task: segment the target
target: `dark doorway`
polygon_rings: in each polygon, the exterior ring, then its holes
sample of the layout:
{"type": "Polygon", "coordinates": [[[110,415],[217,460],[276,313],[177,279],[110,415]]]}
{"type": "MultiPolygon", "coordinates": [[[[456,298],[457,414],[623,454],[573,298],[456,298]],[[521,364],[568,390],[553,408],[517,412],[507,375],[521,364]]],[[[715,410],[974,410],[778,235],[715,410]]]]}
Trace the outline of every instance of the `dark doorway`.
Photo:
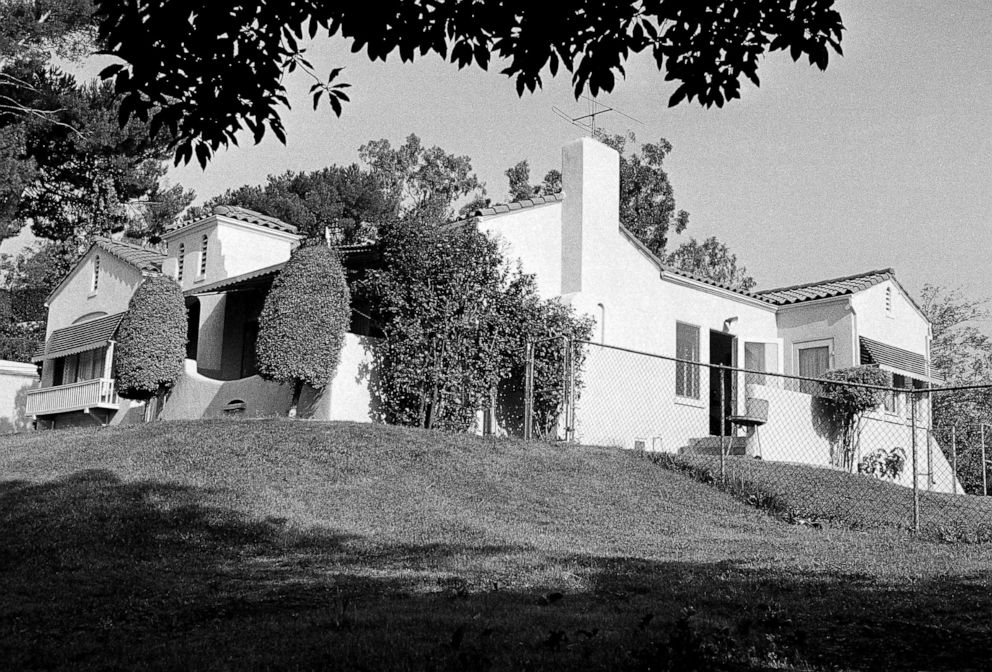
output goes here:
{"type": "MultiPolygon", "coordinates": [[[[709,345],[710,349],[710,363],[716,365],[722,365],[730,367],[736,366],[736,337],[722,332],[710,331],[709,345]]],[[[721,383],[721,370],[717,368],[710,368],[710,392],[709,396],[710,406],[710,434],[716,436],[721,435],[721,383]]],[[[725,371],[723,378],[722,395],[723,395],[724,423],[723,433],[726,437],[731,435],[731,427],[726,418],[733,414],[735,394],[735,383],[736,377],[732,371],[725,371]]]]}
{"type": "Polygon", "coordinates": [[[188,359],[196,360],[198,347],[198,336],[200,316],[200,302],[197,298],[187,299],[187,334],[186,357],[188,359]]]}

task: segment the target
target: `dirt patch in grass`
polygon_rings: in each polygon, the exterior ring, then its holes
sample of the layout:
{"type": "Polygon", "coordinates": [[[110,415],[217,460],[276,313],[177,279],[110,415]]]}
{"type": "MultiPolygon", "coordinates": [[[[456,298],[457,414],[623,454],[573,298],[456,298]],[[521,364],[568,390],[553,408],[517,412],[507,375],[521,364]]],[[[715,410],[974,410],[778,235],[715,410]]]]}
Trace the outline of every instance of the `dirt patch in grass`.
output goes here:
{"type": "Polygon", "coordinates": [[[992,651],[987,615],[992,607],[988,546],[926,544],[888,528],[867,533],[791,526],[741,505],[736,499],[627,452],[490,441],[467,437],[348,424],[218,421],[16,437],[0,442],[0,669],[136,669],[548,670],[983,669],[992,651]]]}

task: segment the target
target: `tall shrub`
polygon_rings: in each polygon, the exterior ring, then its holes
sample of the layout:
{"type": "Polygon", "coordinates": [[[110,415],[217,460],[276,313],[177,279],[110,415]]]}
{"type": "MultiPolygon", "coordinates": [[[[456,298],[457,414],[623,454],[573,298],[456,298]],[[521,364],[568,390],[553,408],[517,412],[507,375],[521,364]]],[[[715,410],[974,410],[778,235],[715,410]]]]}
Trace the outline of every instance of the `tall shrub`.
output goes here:
{"type": "MultiPolygon", "coordinates": [[[[472,226],[444,227],[425,221],[410,220],[395,223],[382,235],[383,268],[370,272],[362,285],[385,337],[373,347],[374,393],[381,419],[385,422],[461,431],[471,426],[478,410],[488,407],[510,380],[522,381],[524,346],[527,338],[573,330],[573,322],[578,323],[571,310],[555,302],[541,301],[532,277],[509,269],[496,243],[472,226]]],[[[554,359],[554,347],[542,348],[541,363],[554,359]]],[[[538,381],[544,381],[554,365],[541,366],[538,381]]],[[[552,384],[538,384],[550,397],[552,384]]],[[[541,407],[558,407],[559,398],[541,407]]]]}
{"type": "Polygon", "coordinates": [[[294,385],[291,416],[298,406],[303,383],[319,390],[329,384],[333,378],[340,358],[344,335],[350,323],[350,294],[339,255],[324,245],[313,245],[298,248],[276,278],[266,299],[260,316],[256,352],[259,373],[264,378],[294,385]]]}
{"type": "MultiPolygon", "coordinates": [[[[158,400],[177,383],[183,371],[187,334],[187,325],[185,305],[181,289],[175,281],[165,275],[146,278],[134,293],[118,331],[116,351],[116,382],[118,394],[124,398],[149,401],[158,400]]],[[[149,403],[146,407],[146,420],[151,419],[151,409],[159,404],[149,403]]]]}
{"type": "Polygon", "coordinates": [[[864,413],[879,406],[884,400],[885,390],[857,386],[850,383],[883,387],[888,387],[892,384],[889,374],[874,366],[860,366],[828,371],[822,377],[835,383],[823,383],[820,395],[824,400],[829,414],[834,425],[843,460],[842,467],[852,471],[854,467],[854,457],[860,432],[860,424],[864,413]]]}

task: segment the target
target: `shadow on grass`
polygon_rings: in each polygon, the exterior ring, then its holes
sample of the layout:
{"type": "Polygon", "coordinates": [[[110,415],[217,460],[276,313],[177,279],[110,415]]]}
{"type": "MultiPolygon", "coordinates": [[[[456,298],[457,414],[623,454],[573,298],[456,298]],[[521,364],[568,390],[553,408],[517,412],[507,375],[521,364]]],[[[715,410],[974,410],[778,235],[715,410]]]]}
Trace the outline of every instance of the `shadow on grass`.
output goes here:
{"type": "Polygon", "coordinates": [[[886,584],[865,577],[756,570],[732,562],[698,563],[548,553],[510,545],[398,544],[325,529],[297,530],[281,519],[252,520],[215,504],[217,493],[157,482],[124,483],[108,471],[85,471],[51,483],[0,482],[0,667],[11,669],[603,669],[983,669],[992,652],[988,615],[992,602],[986,578],[964,577],[886,584]]]}

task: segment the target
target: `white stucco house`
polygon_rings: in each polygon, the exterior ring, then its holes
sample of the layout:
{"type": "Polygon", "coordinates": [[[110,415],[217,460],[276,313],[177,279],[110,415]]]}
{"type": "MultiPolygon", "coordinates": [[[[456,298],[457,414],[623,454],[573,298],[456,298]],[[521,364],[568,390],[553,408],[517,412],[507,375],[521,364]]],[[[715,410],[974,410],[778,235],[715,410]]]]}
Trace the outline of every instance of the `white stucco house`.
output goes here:
{"type": "MultiPolygon", "coordinates": [[[[928,320],[889,269],[756,292],[740,291],[665,265],[619,224],[619,157],[613,149],[586,137],[563,147],[563,193],[476,211],[479,228],[503,241],[507,255],[536,277],[539,289],[545,297],[556,297],[596,319],[595,343],[692,361],[815,378],[831,369],[873,364],[891,373],[896,387],[925,387],[931,383],[928,320]]],[[[720,381],[716,370],[588,346],[581,394],[575,412],[574,437],[578,442],[671,451],[712,448],[715,444],[705,438],[720,435],[720,381]]],[[[768,400],[768,422],[759,430],[762,458],[828,466],[836,460],[830,441],[818,424],[816,401],[801,382],[757,374],[727,376],[723,395],[728,414],[744,414],[748,398],[768,400]]],[[[862,433],[861,454],[878,447],[908,449],[912,438],[905,395],[892,395],[879,410],[869,415],[862,433]]],[[[939,450],[929,440],[922,470],[927,487],[951,492],[955,478],[939,450]]],[[[929,409],[921,408],[918,427],[925,427],[929,409]]]]}
{"type": "MultiPolygon", "coordinates": [[[[471,219],[486,233],[501,240],[507,256],[535,275],[539,291],[596,318],[595,343],[685,360],[681,363],[589,347],[571,437],[583,443],[665,450],[707,449],[707,438],[721,434],[720,399],[733,415],[744,412],[749,398],[768,401],[768,421],[760,430],[761,457],[828,466],[837,461],[831,441],[817,425],[817,400],[800,384],[760,373],[816,377],[830,369],[874,363],[892,374],[897,387],[930,385],[930,323],[889,269],[757,292],[739,291],[665,265],[619,224],[619,157],[614,150],[585,137],[562,148],[563,193],[478,210],[471,219]],[[727,376],[722,391],[717,375],[690,362],[742,367],[757,373],[727,376]]],[[[117,396],[114,387],[114,338],[132,293],[147,275],[162,273],[177,279],[186,296],[189,338],[185,374],[162,407],[161,418],[195,418],[237,413],[253,416],[286,414],[290,401],[290,387],[264,381],[256,374],[253,348],[265,293],[301,238],[295,228],[279,220],[237,207],[221,206],[204,219],[170,230],[158,248],[99,238],[48,299],[49,317],[40,388],[27,392],[26,411],[42,428],[139,421],[142,408],[117,396]]],[[[369,421],[371,410],[364,339],[371,327],[356,309],[336,377],[324,393],[307,397],[316,418],[369,421]]],[[[862,449],[908,447],[914,433],[924,427],[930,412],[922,408],[915,431],[908,421],[904,395],[894,395],[869,418],[874,431],[863,431],[862,449]]],[[[951,491],[956,483],[939,449],[928,440],[922,475],[929,488],[951,491]]],[[[353,274],[378,262],[375,248],[364,246],[342,249],[345,267],[353,274]]]]}
{"type": "MultiPolygon", "coordinates": [[[[292,392],[289,386],[262,380],[257,374],[254,351],[259,315],[269,286],[301,240],[294,227],[274,218],[233,206],[221,206],[208,217],[165,233],[162,246],[148,247],[99,237],[48,299],[49,316],[44,350],[34,360],[42,363],[41,387],[27,393],[26,411],[40,427],[51,428],[93,424],[102,425],[141,421],[143,405],[120,398],[115,391],[114,350],[116,333],[132,295],[145,276],[165,273],[178,281],[187,300],[188,340],[185,374],[166,399],[159,417],[166,419],[214,417],[234,413],[252,416],[284,415],[289,409],[292,392]]],[[[318,395],[306,390],[303,401],[310,406],[314,418],[369,420],[369,387],[361,381],[360,369],[367,354],[359,342],[369,326],[358,318],[346,338],[335,382],[318,395]]],[[[365,247],[341,248],[346,268],[367,267],[376,253],[365,247]]]]}

